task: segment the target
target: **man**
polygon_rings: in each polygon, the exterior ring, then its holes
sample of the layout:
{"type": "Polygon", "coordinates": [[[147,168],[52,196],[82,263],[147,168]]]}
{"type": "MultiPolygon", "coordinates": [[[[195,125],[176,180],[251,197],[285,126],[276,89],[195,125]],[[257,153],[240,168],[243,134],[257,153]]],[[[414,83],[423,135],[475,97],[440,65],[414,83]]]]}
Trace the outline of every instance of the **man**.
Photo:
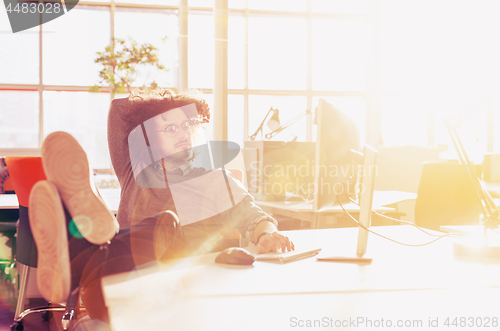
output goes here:
{"type": "Polygon", "coordinates": [[[73,137],[61,131],[47,136],[42,149],[42,160],[48,181],[39,182],[33,188],[30,199],[30,222],[39,253],[40,285],[43,297],[52,302],[65,301],[71,292],[68,302],[70,307],[76,305],[79,289],[84,303],[91,317],[108,323],[109,317],[104,303],[100,281],[103,276],[132,270],[142,264],[211,251],[220,246],[221,234],[226,229],[236,228],[251,242],[255,243],[259,253],[291,250],[295,247],[290,240],[277,231],[276,221],[255,205],[253,199],[239,182],[225,171],[195,167],[191,164],[203,154],[195,146],[196,127],[210,118],[208,107],[201,99],[187,94],[176,94],[167,90],[157,90],[150,93],[139,92],[126,99],[114,100],[111,106],[108,123],[108,141],[113,165],[122,188],[121,200],[117,218],[122,230],[118,231],[116,221],[92,187],[92,179],[86,154],[73,137]],[[181,213],[180,219],[175,215],[178,209],[181,213]],[[75,224],[78,231],[70,229],[75,224]],[[194,216],[193,210],[201,211],[194,216]],[[67,279],[71,272],[71,282],[67,279]]]}
{"type": "MultiPolygon", "coordinates": [[[[164,210],[176,211],[185,207],[199,204],[201,200],[220,197],[222,192],[226,190],[225,184],[215,179],[203,182],[203,177],[217,177],[221,171],[207,174],[209,170],[198,167],[193,170],[191,164],[195,159],[192,153],[198,152],[197,160],[203,158],[205,145],[199,137],[202,123],[208,123],[210,116],[208,105],[197,95],[188,93],[178,94],[166,89],[158,89],[151,92],[138,91],[126,99],[113,99],[108,118],[108,138],[111,160],[122,189],[121,200],[117,216],[120,227],[127,227],[164,210]],[[155,173],[165,177],[161,179],[168,183],[164,188],[153,185],[145,185],[144,181],[151,181],[155,173]],[[139,163],[146,163],[149,158],[148,146],[153,156],[149,169],[144,169],[145,179],[139,173],[143,168],[139,163]],[[172,190],[177,182],[190,179],[180,190],[172,190]],[[163,130],[177,124],[176,134],[170,135],[163,130]],[[178,125],[190,120],[190,128],[181,129],[178,125]],[[195,187],[188,187],[188,182],[197,178],[195,187]],[[159,170],[161,161],[165,166],[166,174],[159,170]],[[139,140],[144,141],[143,145],[134,146],[139,140]],[[180,198],[173,200],[172,193],[180,198]]],[[[200,220],[182,227],[190,243],[200,246],[215,231],[225,227],[236,227],[245,238],[256,244],[259,253],[290,249],[294,246],[287,238],[278,232],[276,221],[255,205],[254,200],[242,185],[229,174],[226,178],[235,202],[234,207],[200,220]]],[[[179,214],[179,219],[183,224],[183,217],[179,214]]]]}

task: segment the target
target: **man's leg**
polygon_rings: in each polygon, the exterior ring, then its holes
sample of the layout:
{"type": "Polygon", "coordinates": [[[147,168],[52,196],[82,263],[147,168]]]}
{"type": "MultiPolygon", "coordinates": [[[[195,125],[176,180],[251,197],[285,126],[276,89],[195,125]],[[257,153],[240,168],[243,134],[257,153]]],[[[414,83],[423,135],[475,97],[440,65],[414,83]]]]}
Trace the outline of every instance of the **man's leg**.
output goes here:
{"type": "Polygon", "coordinates": [[[80,284],[81,294],[87,309],[92,315],[107,322],[107,309],[98,310],[99,305],[104,306],[100,284],[101,277],[108,275],[132,270],[137,266],[153,261],[175,257],[181,251],[182,243],[177,239],[181,232],[177,217],[172,212],[164,212],[144,220],[132,228],[124,229],[115,235],[118,229],[116,220],[107,208],[95,189],[86,154],[76,140],[70,135],[64,132],[54,132],[47,137],[42,148],[42,161],[48,180],[56,186],[63,202],[70,215],[72,224],[76,226],[75,232],[84,237],[79,239],[70,234],[69,250],[72,258],[71,262],[73,290],[80,284]]]}
{"type": "Polygon", "coordinates": [[[95,188],[93,175],[90,168],[86,153],[75,139],[69,134],[65,132],[53,132],[45,140],[42,147],[42,162],[47,179],[57,187],[60,196],[71,216],[74,224],[83,237],[91,243],[98,245],[106,243],[115,236],[119,228],[118,223],[114,216],[109,210],[95,188]]]}
{"type": "MultiPolygon", "coordinates": [[[[110,244],[100,247],[87,262],[83,271],[80,284],[82,300],[92,318],[96,318],[108,323],[109,319],[107,308],[105,304],[101,286],[101,278],[109,275],[132,271],[137,267],[153,262],[161,262],[173,258],[183,257],[186,250],[186,244],[183,238],[181,228],[176,215],[170,211],[166,211],[148,218],[133,227],[121,230],[112,240],[110,244]]],[[[80,263],[78,258],[71,263],[80,263]]]]}
{"type": "Polygon", "coordinates": [[[38,287],[42,295],[47,301],[58,303],[66,301],[70,292],[71,279],[70,276],[70,259],[69,255],[67,234],[63,209],[57,189],[52,183],[44,180],[36,183],[33,187],[30,194],[29,209],[29,215],[30,225],[36,245],[38,249],[38,264],[37,281],[38,287]]]}
{"type": "MultiPolygon", "coordinates": [[[[155,261],[165,261],[169,259],[183,256],[186,247],[179,222],[175,214],[169,211],[163,212],[144,220],[135,226],[122,230],[107,244],[99,246],[93,244],[69,231],[67,225],[70,221],[69,217],[65,216],[58,192],[54,185],[47,181],[41,181],[34,186],[30,203],[30,221],[33,231],[34,238],[39,251],[38,269],[38,284],[45,299],[52,302],[65,302],[70,292],[70,282],[72,292],[80,290],[81,297],[90,316],[101,320],[107,323],[109,319],[101,288],[101,278],[105,276],[134,270],[138,266],[155,261]],[[68,244],[68,234],[70,239],[68,244]]],[[[75,309],[78,302],[78,296],[70,295],[67,304],[75,309]]]]}

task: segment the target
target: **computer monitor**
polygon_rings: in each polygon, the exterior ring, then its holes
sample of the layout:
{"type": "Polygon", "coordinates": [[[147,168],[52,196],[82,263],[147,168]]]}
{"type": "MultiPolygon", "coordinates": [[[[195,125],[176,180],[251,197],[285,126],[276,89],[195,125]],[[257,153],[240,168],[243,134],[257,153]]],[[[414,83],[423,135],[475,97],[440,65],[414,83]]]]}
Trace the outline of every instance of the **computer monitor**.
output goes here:
{"type": "Polygon", "coordinates": [[[367,249],[368,237],[368,231],[365,229],[371,227],[372,203],[373,195],[376,171],[376,158],[378,151],[369,146],[365,145],[363,152],[363,164],[360,172],[359,195],[360,214],[359,219],[360,226],[359,227],[357,243],[356,255],[342,256],[323,256],[317,259],[321,261],[355,263],[363,264],[372,262],[371,258],[364,257],[367,249]]]}
{"type": "Polygon", "coordinates": [[[356,198],[357,169],[361,159],[359,152],[360,146],[360,135],[357,127],[352,118],[323,99],[320,99],[316,111],[315,122],[317,126],[317,135],[315,156],[314,179],[314,198],[313,207],[316,212],[338,204],[338,199],[343,202],[349,202],[349,197],[356,198]]]}

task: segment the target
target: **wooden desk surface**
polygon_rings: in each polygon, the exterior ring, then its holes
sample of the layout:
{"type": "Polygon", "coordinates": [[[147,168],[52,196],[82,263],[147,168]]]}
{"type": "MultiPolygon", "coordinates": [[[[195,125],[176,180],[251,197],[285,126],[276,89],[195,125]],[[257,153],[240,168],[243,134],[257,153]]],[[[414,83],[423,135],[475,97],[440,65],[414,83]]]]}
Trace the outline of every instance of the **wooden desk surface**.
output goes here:
{"type": "MultiPolygon", "coordinates": [[[[372,265],[362,265],[322,262],[311,258],[283,265],[256,261],[251,267],[221,265],[214,263],[215,253],[176,261],[169,266],[151,266],[142,270],[103,278],[103,287],[114,330],[134,330],[171,328],[177,330],[280,330],[297,329],[293,324],[298,321],[331,319],[340,320],[367,318],[374,320],[421,320],[425,328],[431,319],[438,318],[442,330],[446,317],[500,317],[495,304],[489,304],[490,300],[496,301],[500,292],[500,262],[467,260],[453,257],[451,239],[445,238],[429,246],[417,247],[401,246],[370,234],[367,254],[374,259],[372,265]]],[[[353,255],[356,247],[357,228],[290,231],[289,235],[298,247],[313,243],[318,244],[323,248],[322,255],[353,255]]],[[[431,237],[410,226],[373,227],[376,232],[407,243],[421,243],[429,241],[431,237]]],[[[356,329],[352,326],[332,328],[338,330],[356,329]]],[[[357,330],[367,328],[358,325],[357,330]]]]}

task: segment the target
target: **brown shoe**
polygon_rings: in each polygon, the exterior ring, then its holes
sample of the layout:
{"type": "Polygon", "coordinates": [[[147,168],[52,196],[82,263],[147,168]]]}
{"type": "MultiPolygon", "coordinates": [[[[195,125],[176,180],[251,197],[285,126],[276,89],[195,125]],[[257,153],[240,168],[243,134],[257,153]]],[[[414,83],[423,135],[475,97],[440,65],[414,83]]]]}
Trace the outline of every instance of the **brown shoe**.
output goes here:
{"type": "Polygon", "coordinates": [[[96,190],[86,154],[77,141],[69,134],[65,132],[53,132],[45,140],[42,149],[42,159],[44,170],[48,180],[56,185],[62,199],[81,235],[91,243],[100,245],[110,241],[119,230],[119,226],[114,216],[109,210],[96,190]]]}
{"type": "Polygon", "coordinates": [[[37,281],[38,287],[43,297],[50,302],[65,302],[70,294],[71,279],[70,262],[68,245],[66,221],[61,200],[56,187],[51,183],[44,180],[36,183],[31,190],[29,202],[29,218],[31,230],[38,250],[37,270],[37,281]]]}

